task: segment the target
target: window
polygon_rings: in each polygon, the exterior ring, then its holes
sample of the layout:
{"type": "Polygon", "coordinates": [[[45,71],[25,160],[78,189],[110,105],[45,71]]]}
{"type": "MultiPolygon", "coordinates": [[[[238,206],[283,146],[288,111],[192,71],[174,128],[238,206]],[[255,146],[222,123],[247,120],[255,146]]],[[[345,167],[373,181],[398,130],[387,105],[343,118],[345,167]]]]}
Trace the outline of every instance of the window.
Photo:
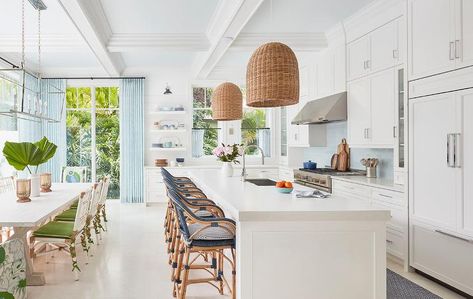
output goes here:
{"type": "MultiPolygon", "coordinates": [[[[270,157],[272,152],[271,131],[271,121],[272,109],[258,109],[245,106],[242,120],[234,121],[219,122],[212,119],[211,98],[213,89],[208,87],[193,87],[193,121],[192,144],[192,156],[195,158],[212,155],[212,150],[220,143],[230,144],[239,143],[246,145],[258,145],[263,149],[265,156],[270,157]]],[[[258,149],[253,148],[246,151],[247,155],[259,155],[258,149]]],[[[245,95],[245,91],[242,87],[242,94],[245,95]]]]}
{"type": "Polygon", "coordinates": [[[287,157],[288,153],[288,144],[287,137],[288,133],[287,128],[287,108],[285,107],[281,107],[280,110],[280,124],[281,128],[280,133],[280,156],[283,157],[287,157]]]}
{"type": "Polygon", "coordinates": [[[219,132],[218,121],[212,120],[211,99],[213,88],[195,87],[193,89],[193,119],[192,142],[192,156],[197,157],[208,156],[212,155],[212,151],[219,143],[219,132]]]}
{"type": "MultiPolygon", "coordinates": [[[[269,118],[266,112],[270,110],[262,109],[244,108],[243,117],[241,123],[241,143],[245,145],[256,145],[262,148],[264,153],[266,157],[271,157],[271,132],[269,126],[269,118]]],[[[255,148],[247,149],[246,155],[260,155],[259,150],[255,148]]]]}
{"type": "Polygon", "coordinates": [[[89,180],[95,180],[106,175],[111,176],[108,198],[119,199],[120,158],[119,135],[119,94],[118,87],[68,87],[66,91],[66,117],[67,139],[67,166],[87,166],[90,172],[89,180]]]}

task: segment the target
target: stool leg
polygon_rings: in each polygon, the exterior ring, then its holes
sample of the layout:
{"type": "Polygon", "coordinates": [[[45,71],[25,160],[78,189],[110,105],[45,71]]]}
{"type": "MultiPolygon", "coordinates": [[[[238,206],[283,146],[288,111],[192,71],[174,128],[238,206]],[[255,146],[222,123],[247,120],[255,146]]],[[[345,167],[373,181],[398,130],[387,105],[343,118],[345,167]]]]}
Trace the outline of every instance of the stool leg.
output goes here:
{"type": "Polygon", "coordinates": [[[236,254],[235,249],[231,248],[233,262],[232,269],[232,299],[236,299],[236,254]]]}
{"type": "Polygon", "coordinates": [[[183,279],[181,285],[179,296],[178,298],[180,299],[184,299],[186,296],[187,285],[189,276],[190,265],[189,264],[190,249],[188,248],[185,249],[184,258],[184,268],[183,279]]]}

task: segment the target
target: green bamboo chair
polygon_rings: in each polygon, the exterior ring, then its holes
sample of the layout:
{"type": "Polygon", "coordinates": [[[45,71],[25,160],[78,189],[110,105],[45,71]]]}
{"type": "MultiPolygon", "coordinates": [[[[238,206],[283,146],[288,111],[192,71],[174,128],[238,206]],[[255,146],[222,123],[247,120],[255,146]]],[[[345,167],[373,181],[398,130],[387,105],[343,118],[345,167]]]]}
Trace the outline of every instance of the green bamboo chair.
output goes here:
{"type": "MultiPolygon", "coordinates": [[[[80,270],[78,263],[76,249],[76,243],[80,237],[82,248],[86,250],[87,245],[86,226],[90,204],[92,199],[92,188],[87,191],[80,194],[77,210],[74,222],[52,221],[42,226],[32,233],[30,240],[33,247],[33,253],[35,247],[44,244],[52,244],[54,249],[52,250],[59,250],[63,249],[70,254],[72,261],[72,270],[74,273],[75,280],[79,280],[79,274],[80,270]]],[[[47,254],[47,251],[42,254],[47,254]]]]}

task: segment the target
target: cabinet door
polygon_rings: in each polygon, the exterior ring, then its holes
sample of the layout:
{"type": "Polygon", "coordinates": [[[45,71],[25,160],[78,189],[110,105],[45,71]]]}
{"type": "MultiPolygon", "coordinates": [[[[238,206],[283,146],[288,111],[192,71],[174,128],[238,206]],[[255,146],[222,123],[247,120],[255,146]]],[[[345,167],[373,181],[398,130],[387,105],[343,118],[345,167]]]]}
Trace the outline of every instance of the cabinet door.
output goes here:
{"type": "Polygon", "coordinates": [[[457,30],[455,44],[455,53],[457,60],[456,68],[463,67],[473,65],[473,1],[469,0],[457,0],[458,8],[456,9],[457,13],[456,22],[456,28],[457,30]]]}
{"type": "Polygon", "coordinates": [[[323,97],[334,93],[334,57],[332,52],[329,50],[324,52],[321,56],[317,65],[317,97],[323,97]]]}
{"type": "Polygon", "coordinates": [[[398,51],[398,22],[399,21],[395,20],[375,30],[371,35],[371,57],[368,64],[370,71],[376,71],[388,68],[395,65],[397,63],[398,51]]]}
{"type": "Polygon", "coordinates": [[[348,130],[349,144],[353,146],[360,145],[364,145],[368,143],[368,131],[371,125],[370,114],[371,114],[370,107],[370,78],[364,78],[348,83],[348,130]]]}
{"type": "Polygon", "coordinates": [[[450,166],[453,158],[452,145],[452,139],[448,140],[449,134],[455,133],[457,128],[456,120],[455,93],[449,93],[410,100],[410,131],[409,142],[410,153],[409,162],[410,192],[412,217],[439,227],[455,230],[457,226],[457,207],[459,191],[457,187],[457,169],[450,166]]]}
{"type": "Polygon", "coordinates": [[[297,146],[298,142],[299,128],[299,126],[291,124],[291,122],[296,115],[299,110],[299,104],[295,105],[289,106],[287,108],[287,125],[288,123],[287,130],[287,138],[288,146],[297,146]]]}
{"type": "Polygon", "coordinates": [[[460,229],[462,233],[473,237],[473,154],[473,90],[470,90],[458,92],[458,100],[457,113],[459,115],[461,134],[458,141],[460,143],[459,160],[458,165],[462,168],[458,169],[463,172],[463,179],[459,184],[463,184],[463,199],[459,206],[459,214],[462,216],[460,220],[460,229]]]}
{"type": "Polygon", "coordinates": [[[385,71],[380,72],[371,77],[371,124],[369,132],[369,136],[372,145],[394,146],[395,130],[395,88],[395,69],[392,68],[385,71]]]}
{"type": "Polygon", "coordinates": [[[345,44],[333,49],[334,55],[334,65],[333,70],[334,76],[333,74],[334,82],[334,93],[338,93],[341,92],[346,91],[346,48],[345,44]]]}
{"type": "Polygon", "coordinates": [[[366,63],[369,58],[370,40],[368,36],[367,36],[351,43],[347,45],[348,57],[348,79],[350,80],[358,78],[367,73],[367,65],[366,63]]]}
{"type": "Polygon", "coordinates": [[[454,0],[410,0],[409,5],[409,26],[410,70],[410,80],[450,70],[455,67],[454,43],[455,39],[454,4],[454,0]]]}

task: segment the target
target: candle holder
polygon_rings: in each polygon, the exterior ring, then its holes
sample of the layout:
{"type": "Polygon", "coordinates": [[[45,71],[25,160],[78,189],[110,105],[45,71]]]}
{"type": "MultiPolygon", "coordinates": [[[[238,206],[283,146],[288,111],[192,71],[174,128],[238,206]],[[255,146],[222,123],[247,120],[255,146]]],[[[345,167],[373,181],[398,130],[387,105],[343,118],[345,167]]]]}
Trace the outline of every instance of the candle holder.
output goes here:
{"type": "Polygon", "coordinates": [[[22,203],[30,202],[32,200],[28,197],[30,197],[31,191],[31,180],[29,179],[17,179],[16,182],[16,193],[18,198],[17,202],[22,203]]]}
{"type": "Polygon", "coordinates": [[[40,176],[40,182],[41,192],[51,192],[51,187],[52,183],[51,182],[51,173],[42,173],[40,176]]]}

